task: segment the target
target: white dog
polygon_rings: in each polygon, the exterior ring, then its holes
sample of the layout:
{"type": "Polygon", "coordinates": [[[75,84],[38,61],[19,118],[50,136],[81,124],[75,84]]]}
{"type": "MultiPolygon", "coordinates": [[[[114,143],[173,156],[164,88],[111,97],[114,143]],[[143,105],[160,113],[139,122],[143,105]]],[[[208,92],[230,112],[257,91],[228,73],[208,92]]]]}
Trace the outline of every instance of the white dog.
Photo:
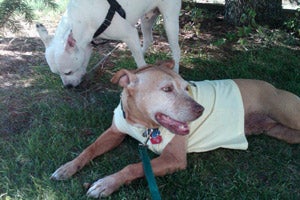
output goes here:
{"type": "Polygon", "coordinates": [[[92,49],[91,43],[95,37],[114,40],[120,40],[126,43],[128,47],[131,51],[138,67],[146,65],[143,55],[152,42],[152,26],[160,12],[163,17],[165,28],[172,53],[172,56],[175,61],[175,72],[179,71],[180,48],[178,43],[179,25],[179,14],[181,7],[181,0],[85,0],[70,0],[67,9],[60,22],[55,33],[54,37],[49,35],[45,27],[41,24],[37,24],[37,30],[46,47],[45,56],[52,72],[59,74],[63,82],[64,86],[70,87],[79,85],[85,73],[91,55],[92,49]],[[140,17],[143,36],[143,48],[141,48],[138,32],[134,26],[140,17]]]}

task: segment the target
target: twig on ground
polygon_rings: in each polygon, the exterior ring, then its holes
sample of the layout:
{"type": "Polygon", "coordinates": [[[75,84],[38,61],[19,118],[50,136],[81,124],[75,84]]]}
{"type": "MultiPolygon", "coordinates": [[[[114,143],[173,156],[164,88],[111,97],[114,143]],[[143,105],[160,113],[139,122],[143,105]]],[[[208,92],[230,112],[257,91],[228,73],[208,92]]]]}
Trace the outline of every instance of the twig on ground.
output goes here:
{"type": "Polygon", "coordinates": [[[87,74],[93,71],[101,65],[101,69],[105,68],[104,67],[104,64],[105,62],[113,52],[119,48],[121,43],[118,43],[114,48],[99,61],[92,69],[87,72],[87,74]]]}

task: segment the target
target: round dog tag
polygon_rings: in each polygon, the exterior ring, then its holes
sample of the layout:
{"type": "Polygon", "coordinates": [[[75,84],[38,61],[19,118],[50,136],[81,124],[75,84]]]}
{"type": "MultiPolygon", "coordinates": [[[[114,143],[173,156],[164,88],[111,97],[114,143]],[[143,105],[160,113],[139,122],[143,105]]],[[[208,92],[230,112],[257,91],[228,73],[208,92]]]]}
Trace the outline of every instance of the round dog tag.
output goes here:
{"type": "Polygon", "coordinates": [[[157,135],[156,137],[151,137],[150,140],[152,144],[158,144],[162,142],[162,138],[161,135],[157,135]]]}

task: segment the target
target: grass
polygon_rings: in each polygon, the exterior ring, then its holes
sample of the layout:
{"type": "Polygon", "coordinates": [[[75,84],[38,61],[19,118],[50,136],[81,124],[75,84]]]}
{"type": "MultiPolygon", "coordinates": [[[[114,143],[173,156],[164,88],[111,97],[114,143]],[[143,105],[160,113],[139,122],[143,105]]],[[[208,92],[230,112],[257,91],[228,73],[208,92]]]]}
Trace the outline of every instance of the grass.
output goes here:
{"type": "MultiPolygon", "coordinates": [[[[49,69],[39,65],[30,67],[31,73],[19,78],[24,82],[31,80],[31,85],[25,86],[0,87],[1,130],[0,137],[0,199],[6,200],[15,199],[26,199],[73,200],[87,199],[83,183],[91,183],[102,177],[113,173],[121,169],[128,164],[140,161],[137,148],[138,144],[135,140],[128,138],[122,143],[120,147],[96,159],[69,180],[60,182],[56,182],[49,179],[50,175],[62,164],[76,157],[82,150],[96,139],[111,123],[114,107],[118,104],[120,89],[108,83],[112,73],[121,68],[135,68],[133,60],[128,52],[118,51],[122,56],[115,56],[110,59],[114,61],[114,68],[107,68],[100,80],[95,80],[102,89],[80,90],[67,90],[63,88],[59,77],[51,73],[49,69]]],[[[163,199],[300,199],[300,145],[291,145],[265,136],[249,137],[249,149],[245,151],[239,151],[220,149],[205,153],[188,155],[188,165],[186,170],[162,177],[157,177],[157,182],[163,199]]],[[[280,88],[285,89],[300,95],[300,71],[299,42],[287,45],[275,43],[271,45],[258,45],[247,49],[234,47],[235,43],[218,46],[210,46],[199,40],[190,42],[185,40],[181,40],[181,47],[194,49],[182,54],[181,65],[181,74],[185,79],[193,80],[237,78],[252,78],[266,80],[280,88]],[[207,46],[220,50],[222,56],[214,56],[220,51],[205,51],[207,46]]],[[[123,186],[108,199],[151,199],[145,178],[140,179],[127,186],[123,186]]],[[[169,58],[169,53],[154,53],[153,49],[146,56],[147,62],[152,63],[156,61],[169,58]]],[[[96,62],[97,58],[93,57],[91,63],[96,62]]],[[[153,153],[149,152],[151,157],[156,157],[153,153]]],[[[211,39],[216,41],[221,37],[211,39]]]]}

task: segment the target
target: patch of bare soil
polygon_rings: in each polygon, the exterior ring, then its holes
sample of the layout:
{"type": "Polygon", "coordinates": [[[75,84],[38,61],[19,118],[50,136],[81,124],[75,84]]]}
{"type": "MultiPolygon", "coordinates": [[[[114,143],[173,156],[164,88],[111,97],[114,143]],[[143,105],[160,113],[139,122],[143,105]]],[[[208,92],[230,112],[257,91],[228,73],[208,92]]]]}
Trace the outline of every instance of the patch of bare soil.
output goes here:
{"type": "Polygon", "coordinates": [[[4,37],[0,37],[0,113],[1,111],[0,120],[0,135],[2,138],[6,138],[10,135],[20,133],[30,125],[30,114],[26,110],[28,98],[23,98],[26,93],[26,88],[31,86],[31,78],[33,73],[32,66],[41,65],[46,65],[44,57],[44,48],[41,41],[33,35],[34,28],[27,26],[23,33],[18,35],[6,32],[4,37]]]}

